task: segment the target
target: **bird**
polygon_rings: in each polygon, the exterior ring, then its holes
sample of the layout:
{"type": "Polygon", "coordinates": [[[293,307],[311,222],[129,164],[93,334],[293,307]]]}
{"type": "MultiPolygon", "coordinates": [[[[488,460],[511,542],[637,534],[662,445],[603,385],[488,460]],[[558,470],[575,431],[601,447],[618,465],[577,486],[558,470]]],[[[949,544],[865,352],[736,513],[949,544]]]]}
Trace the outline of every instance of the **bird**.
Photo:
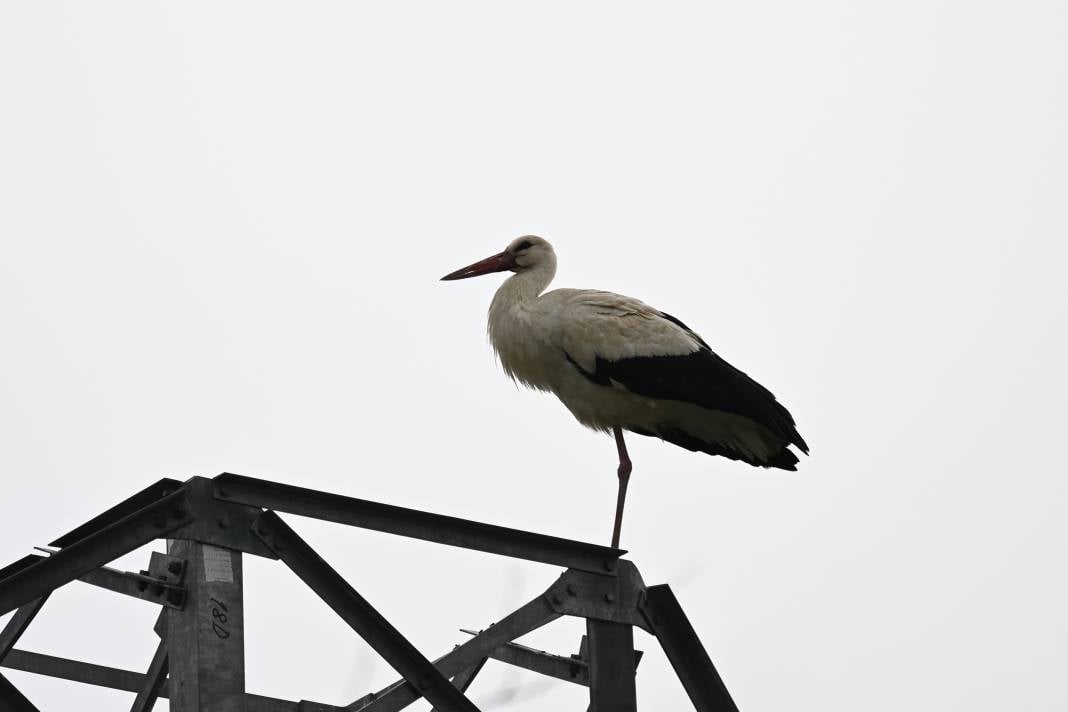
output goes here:
{"type": "Polygon", "coordinates": [[[551,244],[542,237],[528,235],[515,238],[503,251],[443,276],[442,281],[460,280],[503,271],[514,272],[496,291],[488,312],[488,336],[505,374],[530,388],[553,393],[582,425],[614,436],[618,458],[618,486],[611,546],[618,549],[627,488],[633,468],[623,431],[658,438],[688,450],[740,461],[755,467],[794,471],[799,461],[791,446],[808,455],[809,449],[789,411],[766,388],[715,353],[705,340],[680,320],[637,299],[605,291],[563,288],[545,292],[557,272],[557,256],[551,244]]]}

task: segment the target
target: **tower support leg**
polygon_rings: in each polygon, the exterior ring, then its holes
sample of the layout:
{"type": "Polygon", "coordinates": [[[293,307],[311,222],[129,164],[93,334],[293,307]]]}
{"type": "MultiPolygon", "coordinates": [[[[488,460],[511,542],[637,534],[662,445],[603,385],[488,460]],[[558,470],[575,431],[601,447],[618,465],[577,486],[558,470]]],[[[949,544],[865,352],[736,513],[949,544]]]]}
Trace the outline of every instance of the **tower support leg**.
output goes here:
{"type": "Polygon", "coordinates": [[[587,633],[590,675],[590,712],[636,712],[635,661],[633,642],[633,629],[631,625],[587,618],[587,633]]]}
{"type": "Polygon", "coordinates": [[[169,695],[171,712],[245,712],[245,690],[242,556],[240,552],[187,540],[169,540],[168,554],[186,559],[184,583],[188,593],[185,607],[181,610],[170,610],[165,641],[169,652],[169,695]]]}

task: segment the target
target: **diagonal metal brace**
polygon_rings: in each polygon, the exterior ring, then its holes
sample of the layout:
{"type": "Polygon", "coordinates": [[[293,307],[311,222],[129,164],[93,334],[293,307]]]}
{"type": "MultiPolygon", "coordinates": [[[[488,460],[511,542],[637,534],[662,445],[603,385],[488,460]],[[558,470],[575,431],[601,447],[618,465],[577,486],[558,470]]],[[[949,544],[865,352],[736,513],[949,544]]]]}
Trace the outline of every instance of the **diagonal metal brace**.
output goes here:
{"type": "Polygon", "coordinates": [[[691,700],[697,712],[738,712],[738,709],[670,587],[665,584],[648,587],[641,609],[691,700]]]}
{"type": "Polygon", "coordinates": [[[62,549],[45,560],[37,562],[0,582],[0,616],[119,557],[191,521],[194,517],[190,509],[184,492],[178,491],[159,500],[98,531],[62,549]]]}
{"type": "Polygon", "coordinates": [[[3,661],[44,605],[49,595],[46,593],[39,598],[21,606],[0,633],[0,662],[3,661]]]}
{"type": "Polygon", "coordinates": [[[39,712],[37,707],[32,704],[5,676],[0,675],[0,712],[39,712]]]}
{"type": "Polygon", "coordinates": [[[477,708],[402,635],[334,570],[305,542],[273,512],[268,511],[261,515],[254,525],[254,531],[272,552],[276,555],[373,648],[423,696],[443,712],[477,712],[477,708]]]}
{"type": "MultiPolygon", "coordinates": [[[[456,676],[505,644],[560,617],[548,603],[545,596],[541,595],[526,604],[434,662],[435,667],[446,677],[456,676]]],[[[380,691],[361,698],[344,708],[351,712],[397,712],[418,700],[422,696],[400,681],[380,691]]]]}

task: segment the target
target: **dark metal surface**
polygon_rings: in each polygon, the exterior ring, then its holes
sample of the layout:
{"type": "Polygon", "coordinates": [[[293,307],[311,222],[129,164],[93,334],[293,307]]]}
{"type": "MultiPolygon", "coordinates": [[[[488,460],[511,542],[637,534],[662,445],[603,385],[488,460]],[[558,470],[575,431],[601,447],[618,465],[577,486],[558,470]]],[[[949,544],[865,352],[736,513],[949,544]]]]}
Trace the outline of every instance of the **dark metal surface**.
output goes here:
{"type": "Polygon", "coordinates": [[[182,487],[182,483],[173,479],[164,478],[126,499],[73,530],[51,542],[49,546],[60,547],[66,547],[96,532],[121,520],[139,510],[178,490],[182,487]]]}
{"type": "Polygon", "coordinates": [[[568,570],[548,589],[545,595],[555,611],[561,614],[629,624],[648,629],[648,623],[639,611],[639,604],[645,589],[644,584],[635,566],[629,560],[619,560],[617,567],[617,576],[611,577],[575,570],[568,570]]]}
{"type": "Polygon", "coordinates": [[[423,655],[273,512],[267,511],[254,524],[254,531],[274,553],[377,652],[418,691],[443,712],[477,712],[477,708],[438,671],[423,655]]]}
{"type": "Polygon", "coordinates": [[[215,478],[215,495],[221,499],[439,543],[551,564],[610,574],[614,570],[616,560],[625,552],[607,547],[467,520],[231,474],[224,474],[215,478]]]}
{"type": "Polygon", "coordinates": [[[0,582],[0,616],[7,612],[95,569],[122,555],[159,537],[191,520],[192,515],[183,492],[179,491],[153,503],[104,528],[99,530],[0,582]]]}
{"type": "MultiPolygon", "coordinates": [[[[83,683],[136,693],[144,687],[147,677],[141,673],[15,649],[6,660],[0,663],[1,667],[83,683]]],[[[249,693],[245,695],[245,712],[295,712],[298,706],[297,702],[249,693]]],[[[163,681],[158,696],[165,699],[169,696],[168,682],[163,681]]],[[[319,709],[329,712],[343,708],[323,704],[319,709]]]]}
{"type": "Polygon", "coordinates": [[[47,558],[37,554],[29,554],[0,569],[0,582],[9,577],[47,558]]]}
{"type": "Polygon", "coordinates": [[[190,504],[197,518],[181,529],[171,534],[170,538],[192,540],[272,559],[278,558],[251,532],[252,523],[263,511],[261,507],[226,501],[215,497],[215,485],[212,479],[194,476],[185,483],[184,488],[188,495],[190,504]]]}
{"type": "Polygon", "coordinates": [[[115,689],[136,692],[143,686],[144,675],[135,672],[23,650],[13,649],[0,664],[1,667],[44,675],[77,682],[115,689]]]}
{"type": "MultiPolygon", "coordinates": [[[[474,680],[474,679],[484,666],[487,659],[483,658],[482,660],[457,674],[452,678],[451,682],[456,688],[462,692],[466,692],[474,680]]],[[[438,708],[434,708],[429,712],[439,712],[438,708]]]]}
{"type": "Polygon", "coordinates": [[[635,663],[633,647],[633,627],[627,624],[591,619],[587,623],[590,678],[590,712],[636,712],[635,663]]]}
{"type": "Polygon", "coordinates": [[[137,695],[131,707],[131,712],[151,712],[168,673],[168,653],[166,643],[162,640],[156,650],[145,677],[144,683],[137,695]]]}
{"type": "MultiPolygon", "coordinates": [[[[539,596],[434,662],[434,666],[446,677],[453,677],[507,643],[540,627],[559,617],[552,609],[544,596],[539,596]]],[[[396,712],[418,700],[422,696],[401,681],[382,690],[355,701],[345,709],[355,712],[396,712]]]]}
{"type": "Polygon", "coordinates": [[[180,609],[184,604],[186,592],[181,586],[171,585],[162,580],[121,571],[107,567],[100,567],[79,577],[80,581],[118,593],[165,606],[180,609]]]}
{"type": "MultiPolygon", "coordinates": [[[[507,643],[491,653],[489,658],[547,676],[585,686],[589,685],[589,669],[587,661],[577,656],[561,656],[514,643],[507,643]]],[[[476,631],[462,630],[462,632],[474,635],[476,631]]]]}
{"type": "Polygon", "coordinates": [[[38,709],[4,676],[0,674],[0,712],[38,712],[38,709]]]}
{"type": "Polygon", "coordinates": [[[4,659],[11,650],[47,600],[50,594],[46,594],[20,607],[0,633],[0,662],[4,659]]]}
{"type": "Polygon", "coordinates": [[[698,712],[739,712],[705,649],[668,584],[648,587],[642,606],[642,612],[648,620],[665,653],[698,712]]]}
{"type": "MultiPolygon", "coordinates": [[[[635,712],[634,675],[641,653],[632,649],[634,625],[655,634],[698,712],[737,712],[737,708],[672,591],[665,585],[646,588],[632,562],[620,559],[620,550],[229,474],[215,479],[161,480],[56,540],[48,558],[31,554],[0,570],[0,615],[19,608],[0,633],[0,666],[138,693],[131,710],[150,712],[157,698],[173,696],[170,707],[175,712],[397,712],[425,696],[438,712],[478,712],[463,693],[489,658],[590,688],[591,712],[635,712]],[[431,663],[276,515],[263,507],[413,538],[569,567],[544,593],[431,663]],[[402,675],[402,680],[343,707],[307,701],[293,702],[244,692],[243,552],[281,560],[402,675]],[[54,589],[74,579],[164,606],[155,628],[163,639],[146,674],[14,649],[15,644],[54,589]],[[578,656],[559,656],[518,644],[513,640],[565,614],[586,619],[588,632],[578,656]],[[135,574],[106,567],[105,563],[166,535],[170,554],[152,553],[148,569],[135,574]]],[[[34,712],[34,706],[0,675],[0,712],[34,712]]]]}
{"type": "Polygon", "coordinates": [[[188,594],[185,609],[169,610],[167,631],[164,639],[170,652],[169,672],[170,708],[173,712],[244,712],[245,672],[244,661],[243,578],[242,554],[237,551],[186,540],[168,540],[168,554],[185,560],[185,583],[188,594]]]}

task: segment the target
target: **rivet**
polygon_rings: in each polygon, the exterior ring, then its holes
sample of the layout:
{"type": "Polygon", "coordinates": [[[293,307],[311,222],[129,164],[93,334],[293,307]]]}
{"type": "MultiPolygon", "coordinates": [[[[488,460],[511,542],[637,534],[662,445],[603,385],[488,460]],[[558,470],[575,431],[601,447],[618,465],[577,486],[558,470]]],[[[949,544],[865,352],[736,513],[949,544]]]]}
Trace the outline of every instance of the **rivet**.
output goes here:
{"type": "Polygon", "coordinates": [[[219,527],[223,529],[228,528],[230,523],[228,518],[224,516],[218,518],[217,522],[219,527]]]}
{"type": "Polygon", "coordinates": [[[611,559],[604,560],[604,566],[605,570],[610,571],[614,571],[616,564],[615,560],[611,559]]]}
{"type": "Polygon", "coordinates": [[[566,587],[566,590],[569,595],[574,596],[577,594],[577,589],[573,584],[569,583],[566,587]]]}
{"type": "Polygon", "coordinates": [[[562,599],[559,594],[555,593],[553,593],[551,601],[552,599],[553,604],[558,605],[562,604],[562,599]]]}
{"type": "Polygon", "coordinates": [[[615,599],[614,600],[614,595],[611,593],[605,593],[604,596],[604,600],[609,603],[613,603],[615,599]]]}
{"type": "Polygon", "coordinates": [[[228,497],[229,495],[228,490],[223,487],[219,487],[218,492],[219,496],[224,497],[228,497]]]}

